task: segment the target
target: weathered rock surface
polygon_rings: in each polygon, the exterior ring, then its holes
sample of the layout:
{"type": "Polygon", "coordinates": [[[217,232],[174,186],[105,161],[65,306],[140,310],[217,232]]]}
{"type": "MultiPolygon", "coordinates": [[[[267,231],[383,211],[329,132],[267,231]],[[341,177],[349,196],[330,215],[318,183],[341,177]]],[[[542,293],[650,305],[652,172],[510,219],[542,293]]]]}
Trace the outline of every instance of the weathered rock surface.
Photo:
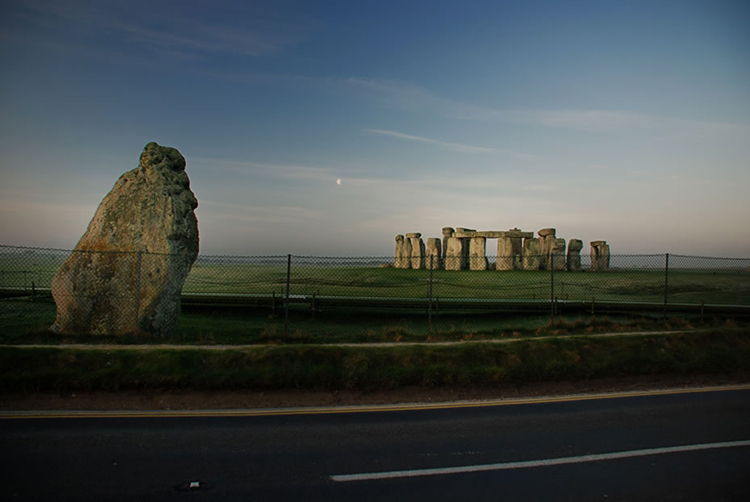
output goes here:
{"type": "Polygon", "coordinates": [[[582,267],[581,262],[580,252],[583,247],[583,241],[579,239],[571,239],[568,244],[567,261],[567,271],[581,271],[582,267]]]}
{"type": "Polygon", "coordinates": [[[509,238],[498,238],[497,249],[496,270],[514,270],[514,256],[513,239],[509,238]]]}
{"type": "Polygon", "coordinates": [[[400,234],[395,237],[396,244],[395,247],[395,254],[394,267],[402,269],[410,268],[411,258],[411,249],[407,255],[406,251],[404,235],[400,234]]]}
{"type": "Polygon", "coordinates": [[[554,245],[556,230],[555,228],[545,228],[538,231],[539,238],[540,254],[542,258],[540,264],[542,270],[550,270],[551,259],[551,255],[554,245]]]}
{"type": "Polygon", "coordinates": [[[442,227],[442,263],[445,264],[445,260],[447,252],[448,246],[448,239],[453,236],[455,230],[451,227],[442,227]]]}
{"type": "Polygon", "coordinates": [[[470,239],[470,244],[469,255],[470,259],[469,266],[470,270],[487,270],[488,266],[488,261],[486,257],[486,238],[482,237],[474,237],[470,239]]]}
{"type": "Polygon", "coordinates": [[[451,237],[447,239],[446,256],[444,266],[444,270],[461,270],[465,268],[464,261],[464,240],[456,237],[451,237]]]}
{"type": "Polygon", "coordinates": [[[536,238],[525,238],[523,245],[523,270],[540,270],[542,259],[540,245],[540,239],[536,238]]]}
{"type": "Polygon", "coordinates": [[[425,257],[425,265],[427,269],[437,270],[442,268],[441,241],[439,238],[427,238],[427,245],[425,257]]]}
{"type": "Polygon", "coordinates": [[[610,263],[610,249],[606,242],[607,241],[592,241],[590,244],[590,253],[591,265],[590,270],[595,271],[600,271],[609,269],[610,263]]]}
{"type": "Polygon", "coordinates": [[[553,236],[553,238],[556,234],[556,229],[554,228],[543,228],[545,229],[540,229],[537,234],[541,237],[553,236]]]}
{"type": "Polygon", "coordinates": [[[138,167],[122,175],[102,201],[88,227],[73,252],[54,276],[51,287],[57,310],[53,331],[69,334],[108,334],[117,335],[146,333],[166,336],[172,331],[180,312],[180,297],[183,284],[198,253],[199,244],[197,220],[194,211],[198,204],[185,171],[185,158],[175,149],[149,142],[143,150],[138,167]]]}
{"type": "Polygon", "coordinates": [[[565,239],[559,239],[555,238],[553,243],[549,258],[550,268],[555,271],[564,271],[566,268],[566,244],[565,239]]]}
{"type": "Polygon", "coordinates": [[[406,234],[407,237],[411,236],[411,269],[425,269],[425,251],[426,251],[424,242],[421,238],[421,233],[414,233],[410,234],[406,234]]]}

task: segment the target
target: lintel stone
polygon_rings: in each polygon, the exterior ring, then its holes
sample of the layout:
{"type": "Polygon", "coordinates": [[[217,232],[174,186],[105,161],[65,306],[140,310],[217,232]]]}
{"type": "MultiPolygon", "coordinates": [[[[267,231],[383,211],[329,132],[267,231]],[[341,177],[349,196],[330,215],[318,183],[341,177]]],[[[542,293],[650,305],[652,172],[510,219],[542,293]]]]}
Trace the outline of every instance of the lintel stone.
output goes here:
{"type": "Polygon", "coordinates": [[[405,236],[407,238],[419,238],[423,235],[421,233],[417,232],[413,233],[406,233],[405,236]]]}

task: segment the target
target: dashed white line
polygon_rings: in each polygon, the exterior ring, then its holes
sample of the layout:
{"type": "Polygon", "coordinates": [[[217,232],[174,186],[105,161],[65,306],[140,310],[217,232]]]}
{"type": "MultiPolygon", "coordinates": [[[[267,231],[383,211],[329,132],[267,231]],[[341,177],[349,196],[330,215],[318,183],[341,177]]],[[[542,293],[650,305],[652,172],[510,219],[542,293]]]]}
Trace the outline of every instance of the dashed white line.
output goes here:
{"type": "Polygon", "coordinates": [[[515,462],[453,467],[408,470],[368,473],[331,475],[331,479],[336,482],[343,482],[377,480],[414,477],[442,475],[516,469],[532,468],[620,459],[674,453],[750,446],[750,440],[678,446],[636,450],[599,454],[515,462]]]}

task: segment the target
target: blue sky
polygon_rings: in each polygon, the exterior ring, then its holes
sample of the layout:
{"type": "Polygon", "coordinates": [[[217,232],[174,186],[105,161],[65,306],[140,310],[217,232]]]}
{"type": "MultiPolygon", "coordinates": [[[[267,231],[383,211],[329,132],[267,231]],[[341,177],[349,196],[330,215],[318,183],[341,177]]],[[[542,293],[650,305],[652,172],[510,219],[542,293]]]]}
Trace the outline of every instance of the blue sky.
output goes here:
{"type": "Polygon", "coordinates": [[[669,253],[745,257],[750,253],[750,196],[750,1],[522,1],[514,2],[266,1],[24,1],[0,3],[0,149],[0,243],[70,248],[78,241],[102,198],[122,173],[135,167],[144,144],[153,141],[178,148],[187,160],[187,171],[200,204],[197,210],[202,254],[392,255],[395,234],[411,232],[440,237],[443,225],[488,230],[557,228],[559,237],[609,241],[613,253],[669,253]]]}

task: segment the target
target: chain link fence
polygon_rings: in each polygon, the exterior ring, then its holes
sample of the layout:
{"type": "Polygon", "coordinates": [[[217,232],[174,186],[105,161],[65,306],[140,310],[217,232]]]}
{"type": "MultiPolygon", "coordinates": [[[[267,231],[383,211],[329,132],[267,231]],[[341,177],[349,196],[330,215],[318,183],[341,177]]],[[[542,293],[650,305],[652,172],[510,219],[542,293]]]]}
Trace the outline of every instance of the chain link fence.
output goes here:
{"type": "MultiPolygon", "coordinates": [[[[612,255],[603,269],[594,271],[589,256],[581,256],[581,271],[566,271],[564,266],[539,265],[550,270],[496,270],[496,262],[505,263],[513,257],[486,257],[486,270],[442,270],[427,258],[422,269],[394,268],[394,257],[242,256],[199,256],[182,286],[182,310],[208,309],[217,320],[226,312],[260,313],[286,322],[290,314],[303,312],[311,318],[321,312],[377,312],[418,311],[428,323],[441,314],[453,312],[526,312],[553,316],[570,313],[593,315],[610,312],[656,312],[665,316],[675,312],[750,314],[750,258],[726,258],[654,254],[650,255],[612,255]]],[[[41,329],[55,320],[55,307],[51,292],[52,278],[69,256],[77,251],[9,246],[1,245],[0,250],[0,330],[41,329]]],[[[88,253],[92,255],[87,266],[111,267],[109,274],[100,275],[99,294],[109,298],[89,298],[90,301],[129,303],[136,310],[158,292],[148,278],[165,266],[164,255],[144,253],[88,253]],[[130,286],[114,288],[115,283],[124,282],[130,286]]],[[[57,291],[58,298],[92,295],[94,290],[57,291]]]]}

